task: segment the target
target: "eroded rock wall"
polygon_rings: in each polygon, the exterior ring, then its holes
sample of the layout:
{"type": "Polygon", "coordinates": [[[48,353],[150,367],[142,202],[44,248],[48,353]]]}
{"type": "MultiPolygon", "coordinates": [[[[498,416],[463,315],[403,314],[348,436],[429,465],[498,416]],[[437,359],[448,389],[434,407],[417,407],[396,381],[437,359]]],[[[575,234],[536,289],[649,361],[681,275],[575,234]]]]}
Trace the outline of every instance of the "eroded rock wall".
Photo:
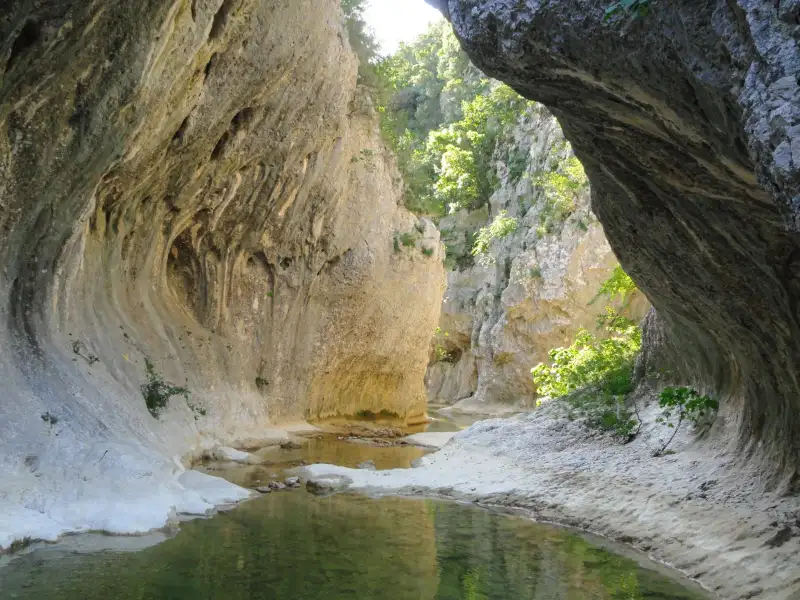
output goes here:
{"type": "Polygon", "coordinates": [[[784,485],[797,484],[796,469],[800,448],[800,387],[796,376],[800,362],[798,229],[800,104],[797,2],[730,0],[653,2],[647,17],[604,19],[609,0],[563,0],[521,3],[509,0],[440,0],[469,56],[488,74],[508,83],[524,96],[544,102],[556,115],[593,183],[592,205],[619,259],[653,304],[671,341],[673,376],[719,396],[724,404],[715,431],[768,462],[768,471],[782,475],[784,485]]]}
{"type": "Polygon", "coordinates": [[[580,327],[602,336],[597,327],[598,316],[604,313],[604,305],[611,304],[629,318],[639,321],[646,312],[647,302],[639,292],[624,300],[597,298],[598,291],[618,263],[597,220],[589,208],[589,185],[581,185],[576,194],[569,193],[569,208],[563,212],[556,206],[559,201],[541,180],[574,156],[554,116],[540,104],[526,109],[507,140],[498,150],[498,173],[502,182],[486,207],[468,213],[465,209],[442,219],[439,226],[450,252],[464,254],[471,250],[468,243],[479,228],[487,226],[502,211],[519,222],[513,234],[493,242],[487,255],[479,257],[470,268],[449,270],[439,329],[434,339],[433,361],[426,376],[430,403],[455,405],[456,410],[486,414],[496,414],[534,406],[536,396],[530,368],[548,359],[550,349],[569,345],[580,327]],[[511,174],[507,156],[514,156],[526,165],[521,173],[511,174]]]}
{"type": "Polygon", "coordinates": [[[50,477],[84,477],[117,467],[123,478],[138,468],[154,477],[177,468],[168,459],[211,441],[258,438],[268,424],[368,410],[388,410],[411,422],[424,416],[427,345],[437,320],[443,284],[442,252],[436,228],[401,209],[399,179],[381,142],[372,103],[356,85],[357,60],[349,47],[338,0],[181,0],[166,2],[36,2],[13,0],[0,19],[0,281],[0,453],[7,499],[19,500],[50,477]],[[145,381],[145,357],[166,380],[190,389],[190,405],[176,395],[158,421],[149,414],[139,388],[145,381]],[[417,247],[394,249],[395,234],[419,230],[417,247]]]}

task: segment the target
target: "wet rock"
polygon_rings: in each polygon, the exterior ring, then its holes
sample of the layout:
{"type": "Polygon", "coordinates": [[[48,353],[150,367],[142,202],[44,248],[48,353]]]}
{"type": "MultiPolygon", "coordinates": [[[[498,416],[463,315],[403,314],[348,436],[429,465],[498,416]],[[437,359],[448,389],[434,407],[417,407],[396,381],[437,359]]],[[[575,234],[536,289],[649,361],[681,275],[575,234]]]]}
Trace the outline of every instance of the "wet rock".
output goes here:
{"type": "Polygon", "coordinates": [[[276,480],[273,480],[269,482],[268,487],[273,490],[282,490],[286,488],[286,484],[280,481],[276,480]]]}
{"type": "Polygon", "coordinates": [[[285,441],[280,444],[280,448],[284,450],[294,450],[301,449],[302,446],[292,441],[285,441]]]}
{"type": "Polygon", "coordinates": [[[268,486],[259,486],[255,488],[256,491],[262,494],[272,493],[272,489],[268,486]]]}
{"type": "Polygon", "coordinates": [[[284,480],[285,485],[288,487],[298,487],[301,485],[300,482],[300,478],[295,476],[291,477],[289,477],[284,480]]]}

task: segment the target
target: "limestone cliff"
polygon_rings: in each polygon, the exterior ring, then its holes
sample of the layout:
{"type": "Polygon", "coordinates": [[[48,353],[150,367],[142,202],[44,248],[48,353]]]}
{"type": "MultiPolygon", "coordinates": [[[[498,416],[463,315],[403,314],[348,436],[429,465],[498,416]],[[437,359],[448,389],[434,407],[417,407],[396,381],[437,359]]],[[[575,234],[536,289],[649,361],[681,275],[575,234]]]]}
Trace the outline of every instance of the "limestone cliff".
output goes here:
{"type": "MultiPolygon", "coordinates": [[[[600,225],[589,209],[589,190],[582,173],[564,198],[547,186],[548,174],[556,173],[572,162],[580,170],[555,118],[541,104],[527,108],[504,144],[498,148],[496,166],[501,184],[486,207],[470,212],[462,210],[441,220],[439,226],[448,249],[448,264],[455,265],[448,273],[448,284],[443,303],[439,330],[434,339],[433,361],[426,376],[430,403],[456,404],[457,410],[482,413],[497,413],[534,405],[535,392],[530,369],[547,358],[551,349],[569,344],[580,327],[595,331],[598,315],[603,312],[603,302],[592,303],[603,281],[607,279],[617,262],[600,225]],[[493,242],[487,255],[461,269],[477,229],[488,226],[501,211],[518,221],[516,232],[493,242]]],[[[625,315],[637,319],[644,316],[646,301],[638,294],[625,302],[625,315]]]]}
{"type": "Polygon", "coordinates": [[[443,285],[442,251],[435,227],[402,209],[397,174],[382,144],[370,99],[356,87],[357,60],[349,47],[338,0],[179,0],[164,2],[37,2],[13,0],[0,17],[0,309],[0,498],[44,513],[118,490],[145,495],[180,469],[170,459],[212,441],[259,437],[269,423],[384,409],[413,422],[425,414],[424,374],[429,337],[436,324],[443,285]],[[189,402],[174,396],[158,420],[149,414],[139,387],[146,381],[145,357],[165,379],[190,389],[189,402]],[[416,246],[395,248],[395,236],[416,229],[416,246]],[[65,482],[80,479],[87,483],[78,491],[65,482]]]}
{"type": "Polygon", "coordinates": [[[722,417],[713,432],[766,463],[768,472],[783,476],[784,489],[795,487],[800,449],[800,385],[796,376],[800,362],[799,308],[800,264],[798,260],[800,128],[798,22],[800,7],[797,2],[744,0],[678,0],[651,2],[647,16],[605,18],[610,0],[557,0],[521,3],[509,0],[438,0],[469,56],[488,74],[505,81],[524,96],[541,101],[554,112],[593,184],[592,205],[618,258],[656,308],[664,335],[662,358],[677,379],[689,382],[722,398],[722,417]]]}

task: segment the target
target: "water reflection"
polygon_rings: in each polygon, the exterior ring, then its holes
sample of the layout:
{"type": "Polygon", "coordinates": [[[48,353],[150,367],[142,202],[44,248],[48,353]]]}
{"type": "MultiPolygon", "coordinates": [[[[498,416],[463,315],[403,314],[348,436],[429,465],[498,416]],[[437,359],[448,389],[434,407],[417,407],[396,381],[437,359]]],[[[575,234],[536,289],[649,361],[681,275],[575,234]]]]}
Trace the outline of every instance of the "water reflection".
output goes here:
{"type": "Polygon", "coordinates": [[[72,554],[51,548],[21,556],[0,571],[0,597],[28,600],[162,600],[309,600],[313,599],[440,600],[637,600],[690,600],[704,597],[630,560],[595,547],[579,536],[518,518],[499,515],[468,506],[431,501],[391,498],[376,500],[350,495],[317,498],[302,492],[273,493],[212,519],[184,523],[180,534],[162,544],[137,553],[72,554]]]}

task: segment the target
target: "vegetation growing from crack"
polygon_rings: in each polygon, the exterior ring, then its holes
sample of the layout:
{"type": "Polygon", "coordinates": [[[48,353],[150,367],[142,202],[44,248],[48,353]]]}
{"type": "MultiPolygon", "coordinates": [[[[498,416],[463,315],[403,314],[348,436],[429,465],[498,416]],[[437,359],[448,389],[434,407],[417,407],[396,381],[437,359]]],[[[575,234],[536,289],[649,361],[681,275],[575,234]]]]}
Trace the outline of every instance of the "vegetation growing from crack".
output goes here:
{"type": "Polygon", "coordinates": [[[145,367],[147,378],[147,382],[140,387],[143,396],[148,410],[154,418],[159,418],[160,414],[166,407],[171,397],[180,395],[184,397],[188,406],[197,414],[205,414],[205,410],[192,405],[189,400],[189,390],[184,387],[178,386],[165,382],[161,374],[156,371],[152,362],[147,358],[145,358],[145,367]]]}
{"type": "Polygon", "coordinates": [[[405,247],[414,247],[416,243],[416,236],[412,233],[407,232],[400,234],[399,239],[400,243],[405,247]]]}
{"type": "Polygon", "coordinates": [[[517,230],[519,224],[517,219],[508,216],[506,211],[504,210],[498,213],[490,224],[480,229],[477,235],[471,251],[472,255],[478,257],[484,262],[488,262],[488,253],[494,241],[502,239],[510,235],[517,230]]]}
{"type": "Polygon", "coordinates": [[[702,395],[694,389],[686,387],[667,387],[659,394],[659,404],[663,413],[655,420],[674,430],[672,434],[658,449],[653,452],[653,456],[663,456],[674,439],[683,423],[687,421],[698,428],[709,417],[713,417],[719,406],[717,400],[706,395],[702,395]]]}
{"type": "Polygon", "coordinates": [[[608,20],[614,17],[622,15],[628,15],[633,19],[646,16],[649,12],[651,4],[651,0],[618,0],[607,7],[603,19],[608,20]]]}
{"type": "Polygon", "coordinates": [[[537,176],[535,182],[544,197],[544,203],[538,218],[539,224],[537,231],[540,237],[558,230],[563,222],[575,211],[578,195],[588,187],[588,180],[581,164],[574,155],[562,161],[553,168],[537,176]]]}

